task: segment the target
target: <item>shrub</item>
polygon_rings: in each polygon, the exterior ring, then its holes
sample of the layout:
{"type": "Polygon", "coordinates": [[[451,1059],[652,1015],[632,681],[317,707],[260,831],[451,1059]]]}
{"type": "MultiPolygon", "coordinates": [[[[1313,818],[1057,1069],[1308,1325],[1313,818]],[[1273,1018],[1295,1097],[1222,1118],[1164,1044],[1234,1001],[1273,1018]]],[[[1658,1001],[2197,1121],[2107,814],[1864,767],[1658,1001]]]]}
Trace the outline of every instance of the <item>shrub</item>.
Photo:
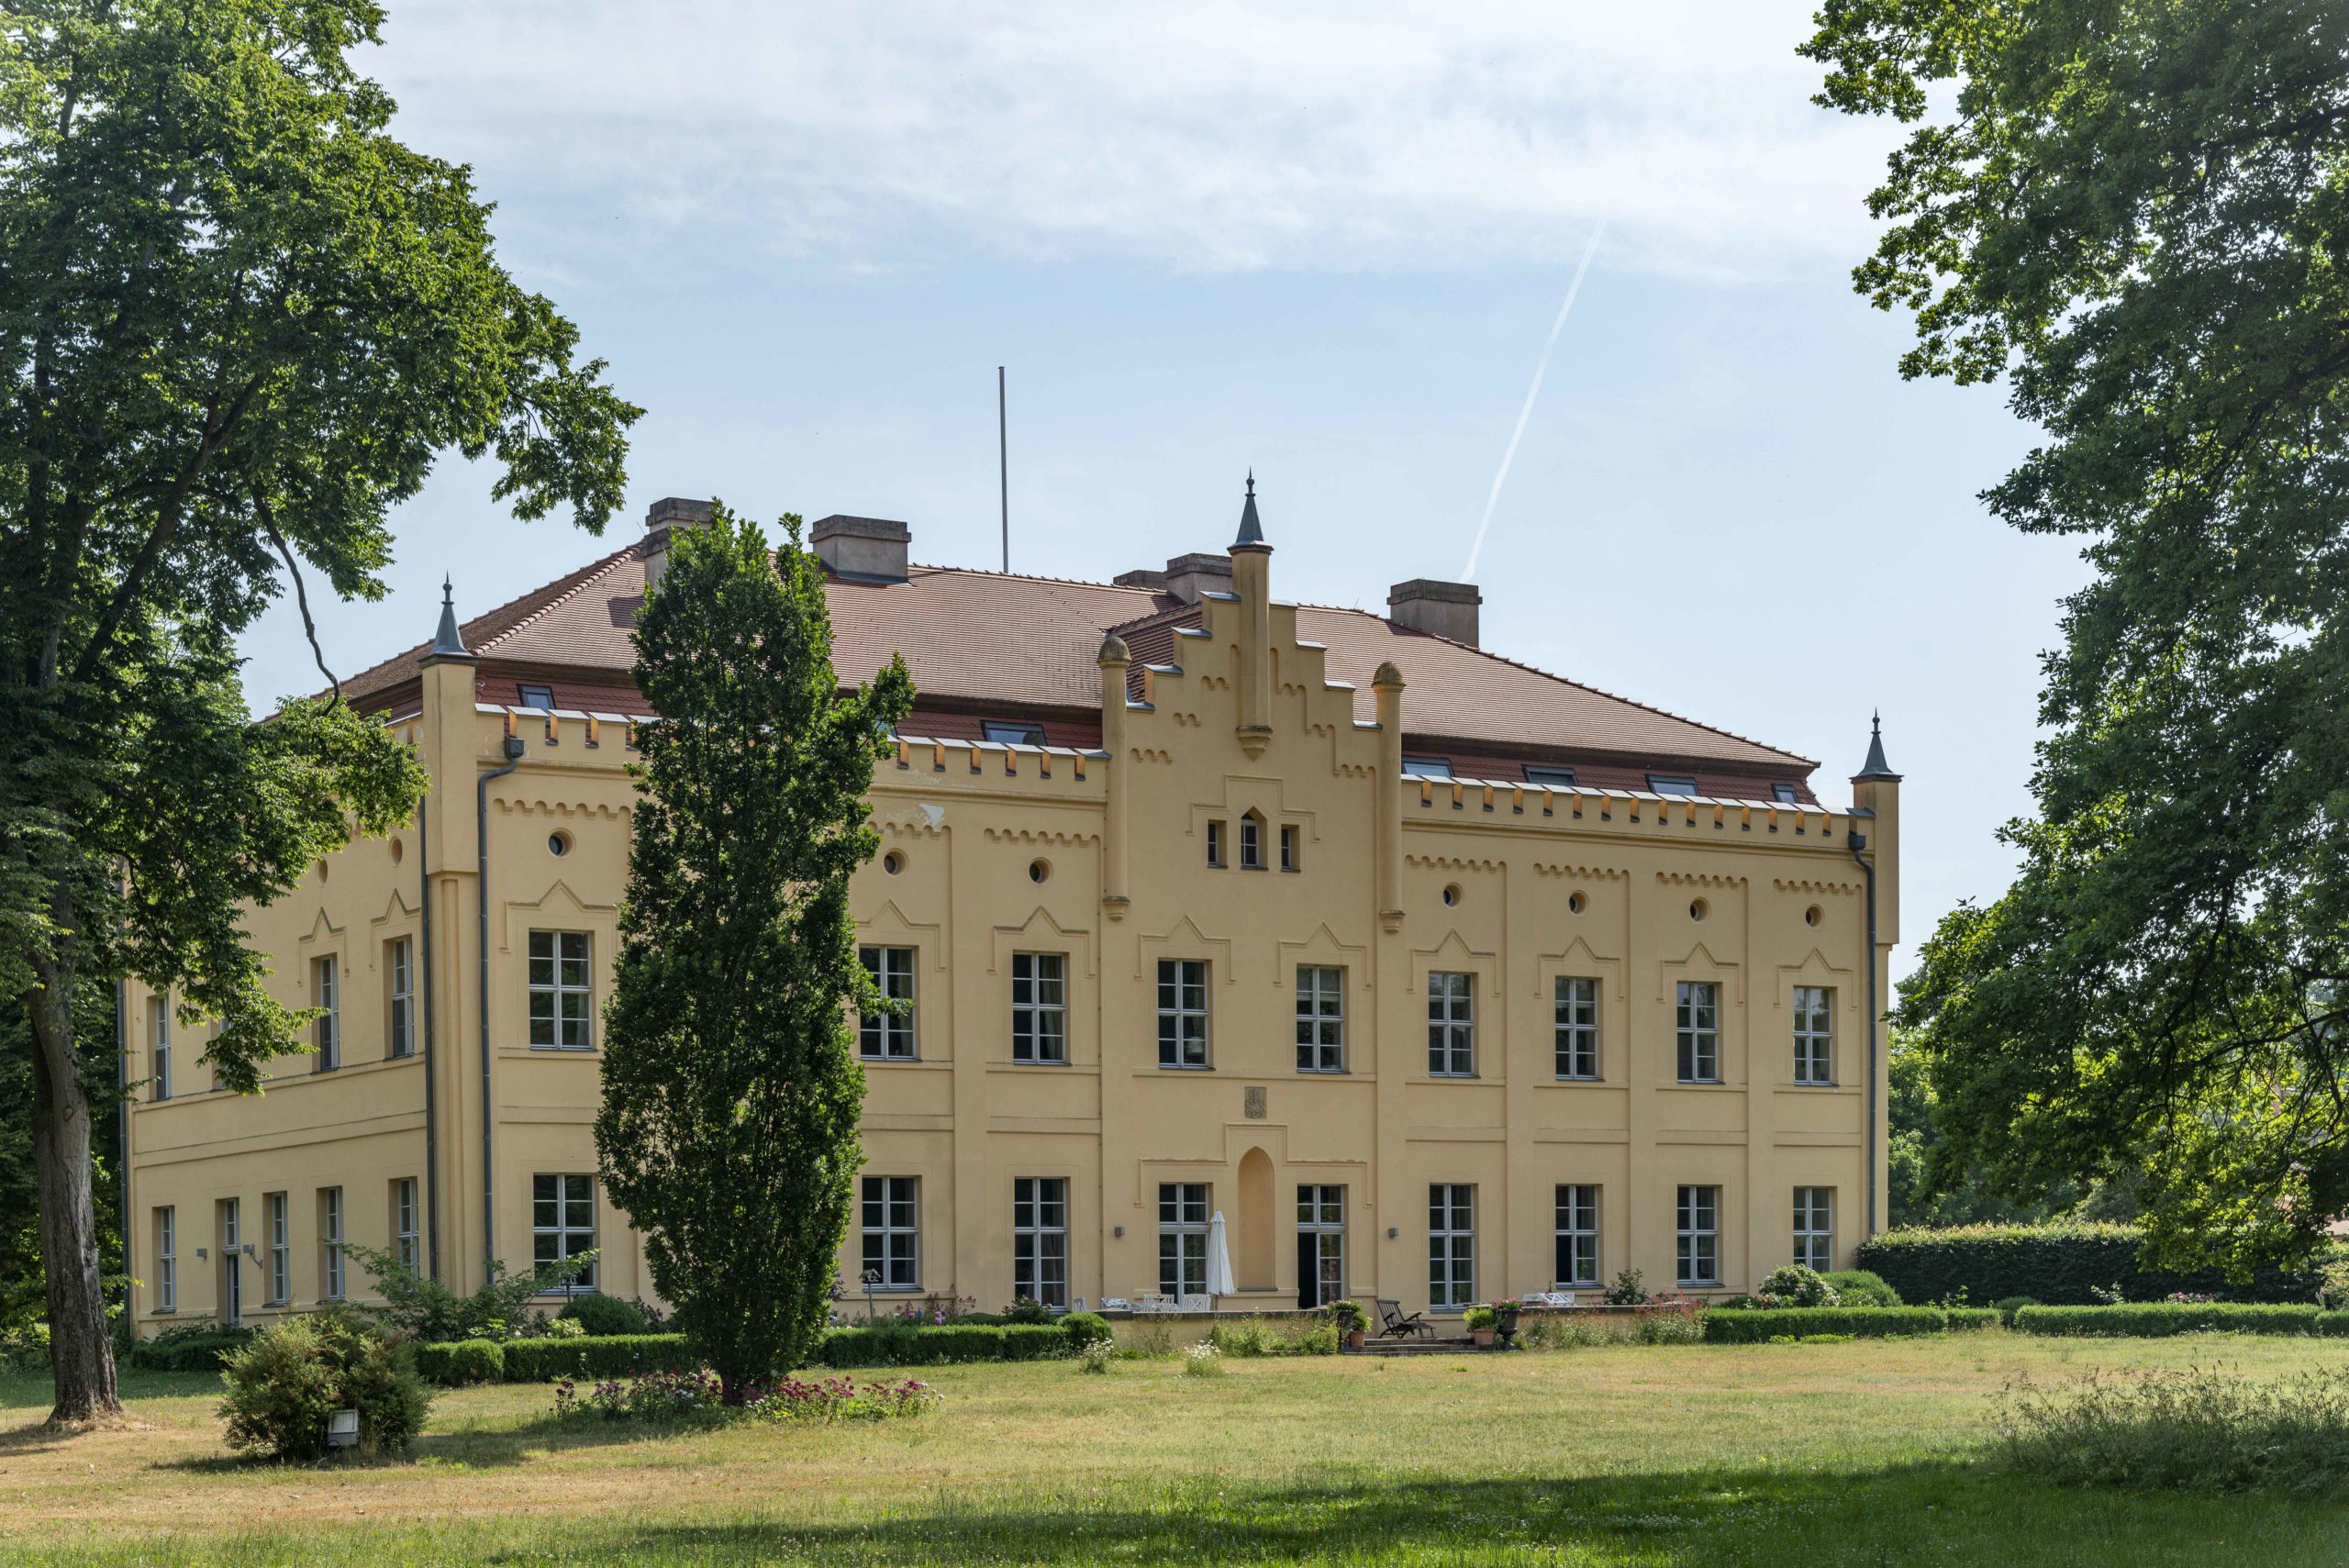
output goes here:
{"type": "Polygon", "coordinates": [[[2033,1306],[2018,1310],[2014,1326],[2023,1332],[2039,1335],[2118,1337],[2162,1337],[2198,1331],[2231,1331],[2259,1334],[2308,1334],[2315,1331],[2319,1310],[2316,1307],[2267,1304],[2149,1302],[2103,1307],[2033,1306]]]}
{"type": "Polygon", "coordinates": [[[417,1370],[427,1382],[442,1386],[456,1386],[502,1381],[507,1377],[504,1347],[495,1341],[478,1340],[441,1343],[429,1343],[417,1347],[417,1370]]]}
{"type": "Polygon", "coordinates": [[[1880,1276],[1865,1269],[1850,1269],[1826,1273],[1821,1277],[1840,1294],[1842,1305],[1854,1307],[1897,1307],[1904,1304],[1898,1293],[1880,1276]]]}
{"type": "Polygon", "coordinates": [[[2349,1255],[2335,1256],[2321,1263],[2317,1272],[2316,1299],[2320,1306],[2331,1311],[2349,1310],[2349,1255]]]}
{"type": "MultiPolygon", "coordinates": [[[[2094,1301],[2093,1290],[2118,1287],[2129,1300],[2155,1300],[2178,1291],[2202,1292],[2255,1302],[2309,1302],[2317,1288],[2320,1270],[2294,1273],[2262,1267],[2243,1284],[2230,1284],[2218,1270],[2180,1273],[2145,1270],[2138,1262],[2143,1233],[2132,1226],[2062,1221],[2041,1225],[1981,1225],[1941,1229],[1902,1229],[1863,1241],[1854,1253],[1857,1265],[1878,1273],[1908,1301],[1941,1301],[1963,1294],[1976,1301],[2027,1295],[2044,1304],[2086,1305],[2094,1301]]],[[[2324,1262],[2349,1256],[2337,1249],[2324,1262]]]]}
{"type": "Polygon", "coordinates": [[[1707,1318],[1691,1309],[1650,1311],[1639,1314],[1635,1319],[1637,1339],[1642,1344],[1690,1344],[1701,1342],[1707,1338],[1704,1326],[1707,1318]]]}
{"type": "Polygon", "coordinates": [[[355,1408],[359,1415],[359,1455],[405,1452],[423,1426],[429,1401],[410,1345],[348,1309],[331,1309],[279,1322],[232,1355],[226,1364],[228,1390],[220,1408],[230,1447],[290,1461],[315,1461],[328,1454],[326,1427],[334,1412],[355,1408]]]}
{"type": "Polygon", "coordinates": [[[133,1345],[128,1357],[131,1364],[143,1370],[172,1372],[217,1372],[226,1355],[245,1346],[255,1338],[254,1330],[206,1322],[177,1326],[133,1345]]]}
{"type": "Polygon", "coordinates": [[[1344,1298],[1330,1303],[1321,1309],[1341,1335],[1355,1331],[1367,1331],[1369,1325],[1368,1312],[1358,1300],[1344,1298]]]}
{"type": "Polygon", "coordinates": [[[1108,1321],[1091,1311],[1067,1314],[1059,1320],[1059,1327],[1073,1351],[1082,1351],[1086,1346],[1100,1340],[1108,1340],[1114,1345],[1116,1337],[1108,1321]]]}
{"type": "Polygon", "coordinates": [[[35,1372],[48,1369],[50,1362],[50,1327],[45,1321],[34,1321],[0,1331],[0,1372],[35,1372]]]}
{"type": "Polygon", "coordinates": [[[1192,1377],[1212,1377],[1223,1375],[1223,1356],[1210,1339],[1195,1344],[1186,1349],[1181,1372],[1183,1375],[1192,1377]]]}
{"type": "Polygon", "coordinates": [[[2021,1385],[1999,1418],[1999,1437],[2009,1461],[2019,1471],[2076,1484],[2212,1494],[2271,1491],[2331,1499],[2349,1485],[2349,1373],[2320,1370],[2281,1383],[2246,1380],[2206,1371],[2157,1373],[2121,1381],[2097,1374],[2053,1391],[2021,1385]]]}
{"type": "Polygon", "coordinates": [[[704,1361],[682,1335],[668,1334],[512,1340],[502,1347],[507,1382],[548,1382],[562,1378],[616,1378],[658,1373],[699,1372],[704,1361]]]}
{"type": "Polygon", "coordinates": [[[2311,1326],[2311,1332],[2321,1336],[2349,1338],[2349,1310],[2331,1310],[2320,1312],[2311,1326]]]}
{"type": "Polygon", "coordinates": [[[1493,1307],[1486,1305],[1475,1305],[1468,1307],[1464,1315],[1464,1326],[1472,1332],[1494,1330],[1497,1324],[1497,1314],[1493,1307]]]}
{"type": "Polygon", "coordinates": [[[1774,1270],[1760,1284],[1758,1295],[1772,1299],[1772,1304],[1802,1307],[1831,1307],[1841,1305],[1841,1294],[1820,1274],[1804,1264],[1787,1264],[1774,1270]]]}
{"type": "Polygon", "coordinates": [[[1030,1325],[1052,1322],[1052,1315],[1048,1307],[1039,1301],[1027,1297],[1019,1297],[1001,1314],[1001,1320],[1007,1324],[1030,1325]]]}
{"type": "Polygon", "coordinates": [[[2003,1316],[1998,1308],[1953,1306],[1941,1308],[1948,1322],[1949,1329],[1954,1331],[1980,1330],[2003,1325],[2003,1316]]]}
{"type": "Polygon", "coordinates": [[[1620,1272],[1613,1284],[1607,1289],[1603,1299],[1609,1305],[1644,1305],[1652,1299],[1651,1294],[1644,1289],[1642,1272],[1637,1269],[1626,1269],[1620,1272]]]}
{"type": "Polygon", "coordinates": [[[2016,1296],[2004,1298],[1997,1303],[1995,1308],[1999,1314],[2006,1327],[2012,1328],[2016,1326],[2016,1315],[2022,1307],[2041,1305],[2035,1298],[2026,1296],[2016,1296]]]}
{"type": "Polygon", "coordinates": [[[1067,1336],[1056,1323],[1029,1324],[1008,1324],[996,1331],[1001,1336],[997,1351],[999,1359],[1009,1361],[1033,1361],[1057,1358],[1067,1351],[1067,1336]]]}
{"type": "Polygon", "coordinates": [[[662,1424],[740,1418],[772,1421],[815,1421],[869,1420],[922,1414],[941,1401],[934,1388],[915,1380],[859,1385],[846,1377],[810,1382],[790,1377],[754,1380],[743,1385],[740,1401],[730,1407],[723,1402],[724,1384],[714,1374],[697,1372],[656,1372],[630,1382],[599,1380],[584,1396],[569,1379],[557,1385],[555,1413],[560,1419],[595,1418],[662,1424]]]}
{"type": "Polygon", "coordinates": [[[427,1343],[479,1339],[506,1340],[534,1316],[529,1303],[536,1297],[558,1290],[596,1261],[595,1249],[579,1252],[562,1262],[544,1264],[527,1274],[509,1274],[502,1262],[492,1262],[490,1279],[469,1296],[460,1296],[447,1285],[418,1273],[392,1252],[347,1242],[343,1250],[372,1276],[384,1300],[355,1308],[384,1325],[427,1343]]]}
{"type": "Polygon", "coordinates": [[[644,1312],[634,1303],[595,1292],[573,1296],[558,1314],[558,1321],[576,1322],[588,1336],[641,1336],[650,1330],[644,1312]]]}
{"type": "Polygon", "coordinates": [[[1950,1327],[1948,1313],[1940,1307],[1849,1307],[1736,1309],[1709,1311],[1702,1320],[1702,1338],[1709,1343],[1765,1343],[1775,1337],[1831,1333],[1860,1338],[1907,1337],[1942,1332],[1950,1327]]]}
{"type": "Polygon", "coordinates": [[[888,1325],[828,1330],[816,1352],[821,1364],[833,1368],[933,1365],[999,1360],[1004,1337],[1009,1330],[1005,1327],[955,1324],[925,1328],[888,1325]]]}
{"type": "Polygon", "coordinates": [[[1078,1347],[1075,1355],[1077,1369],[1081,1373],[1107,1375],[1117,1357],[1117,1345],[1113,1338],[1104,1337],[1087,1341],[1078,1347]]]}

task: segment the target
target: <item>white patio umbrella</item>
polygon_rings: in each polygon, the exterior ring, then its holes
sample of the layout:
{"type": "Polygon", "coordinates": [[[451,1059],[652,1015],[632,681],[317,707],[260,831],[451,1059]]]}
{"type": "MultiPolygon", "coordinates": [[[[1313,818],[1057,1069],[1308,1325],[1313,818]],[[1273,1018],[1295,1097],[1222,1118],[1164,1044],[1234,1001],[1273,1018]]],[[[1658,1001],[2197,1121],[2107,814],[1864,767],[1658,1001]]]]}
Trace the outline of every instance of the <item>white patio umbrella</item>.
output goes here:
{"type": "Polygon", "coordinates": [[[1209,1228],[1207,1264],[1207,1289],[1211,1297],[1232,1294],[1235,1288],[1227,1239],[1226,1221],[1219,1209],[1212,1216],[1209,1228]]]}

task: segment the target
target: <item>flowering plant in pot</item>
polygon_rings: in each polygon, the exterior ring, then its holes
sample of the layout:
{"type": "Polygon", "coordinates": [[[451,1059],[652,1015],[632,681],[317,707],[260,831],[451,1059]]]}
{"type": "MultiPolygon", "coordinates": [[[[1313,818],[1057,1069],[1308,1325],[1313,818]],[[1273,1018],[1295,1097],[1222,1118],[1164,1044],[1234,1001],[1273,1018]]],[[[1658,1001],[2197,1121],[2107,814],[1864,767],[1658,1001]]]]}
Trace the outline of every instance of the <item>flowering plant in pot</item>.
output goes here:
{"type": "Polygon", "coordinates": [[[1464,1320],[1473,1342],[1479,1347],[1488,1347],[1494,1342],[1497,1325],[1497,1315],[1494,1307],[1485,1305],[1468,1307],[1464,1315],[1464,1320]]]}
{"type": "Polygon", "coordinates": [[[1358,1349],[1364,1344],[1369,1319],[1365,1308],[1356,1300],[1341,1299],[1330,1303],[1323,1309],[1348,1348],[1358,1349]]]}

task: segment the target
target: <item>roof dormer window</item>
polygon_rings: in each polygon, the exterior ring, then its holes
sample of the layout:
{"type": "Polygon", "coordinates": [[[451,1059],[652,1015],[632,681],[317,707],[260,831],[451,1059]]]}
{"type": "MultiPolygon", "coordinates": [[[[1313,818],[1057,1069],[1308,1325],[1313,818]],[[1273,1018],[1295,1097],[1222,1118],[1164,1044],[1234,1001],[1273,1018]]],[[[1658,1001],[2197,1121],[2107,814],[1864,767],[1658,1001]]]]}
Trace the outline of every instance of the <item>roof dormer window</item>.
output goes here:
{"type": "Polygon", "coordinates": [[[1575,769],[1568,766],[1526,764],[1523,768],[1524,780],[1527,784],[1559,787],[1573,787],[1576,782],[1575,769]]]}
{"type": "Polygon", "coordinates": [[[1404,775],[1447,779],[1453,777],[1452,763],[1448,758],[1429,756],[1406,756],[1401,763],[1404,775]]]}
{"type": "Polygon", "coordinates": [[[1787,783],[1775,783],[1771,785],[1774,800],[1780,804],[1792,805],[1798,804],[1798,795],[1796,786],[1787,783]]]}
{"type": "Polygon", "coordinates": [[[982,719],[982,739],[988,742],[1009,745],[1023,745],[1041,748],[1045,744],[1042,726],[1033,722],[982,719]]]}
{"type": "Polygon", "coordinates": [[[552,710],[555,706],[552,689],[550,685],[523,684],[518,685],[518,706],[525,708],[552,710]]]}
{"type": "Polygon", "coordinates": [[[1693,776],[1650,773],[1648,777],[1648,788],[1651,793],[1661,795],[1684,796],[1695,796],[1699,794],[1693,776]]]}

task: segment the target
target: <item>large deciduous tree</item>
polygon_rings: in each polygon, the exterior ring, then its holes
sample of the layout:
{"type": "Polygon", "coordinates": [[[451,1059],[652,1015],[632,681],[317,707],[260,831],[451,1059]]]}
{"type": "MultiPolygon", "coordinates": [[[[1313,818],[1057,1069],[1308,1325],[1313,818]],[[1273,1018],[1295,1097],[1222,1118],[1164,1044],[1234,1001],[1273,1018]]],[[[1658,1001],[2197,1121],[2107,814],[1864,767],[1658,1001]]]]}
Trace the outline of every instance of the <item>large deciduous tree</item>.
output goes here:
{"type": "Polygon", "coordinates": [[[2023,862],[2010,891],[1987,906],[1961,906],[1930,940],[1899,1010],[1932,1051],[1940,1096],[1938,1172],[1980,1170],[2008,1195],[2027,1199],[2063,1181],[2130,1176],[2159,1262],[2245,1267],[2304,1255],[2349,1198],[2349,6],[2320,0],[1826,0],[1806,52],[1830,68],[1820,103],[1915,125],[1869,205],[1889,225],[1855,284],[1878,306],[1913,311],[1918,331],[1903,372],[1976,383],[2008,377],[2012,408],[2044,432],[2042,443],[1985,498],[2014,528],[2080,538],[2094,577],[2066,603],[2063,646],[2047,656],[2033,816],[2003,829],[2023,862]]]}
{"type": "Polygon", "coordinates": [[[620,499],[629,407],[603,385],[601,362],[574,362],[575,330],[499,268],[467,171],[411,151],[386,131],[394,105],[348,58],[378,35],[379,7],[360,0],[52,0],[0,10],[0,985],[28,1015],[36,1168],[59,1421],[83,1421],[118,1409],[100,1294],[90,1176],[91,1118],[72,1004],[79,986],[130,975],[172,992],[182,1025],[218,1022],[202,1054],[224,1086],[251,1093],[269,1057],[294,1049],[300,1017],[271,998],[238,912],[283,893],[321,854],[410,817],[423,780],[384,728],[333,699],[291,702],[263,724],[248,718],[232,640],[307,563],[341,596],[379,596],[391,505],[415,493],[442,449],[498,461],[495,495],[529,517],[565,506],[596,530],[620,499]]]}
{"type": "Polygon", "coordinates": [[[644,730],[615,987],[607,1015],[597,1146],[605,1187],[641,1234],[653,1279],[735,1401],[750,1380],[803,1362],[826,1318],[861,1155],[858,1134],[863,1084],[847,1010],[885,1006],[859,960],[848,902],[849,878],[878,848],[865,797],[893,728],[909,709],[914,688],[900,661],[854,695],[837,689],[820,565],[800,547],[799,517],[787,517],[788,541],[771,558],[758,528],[718,506],[708,528],[676,535],[670,563],[637,619],[637,684],[661,719],[644,730]]]}

